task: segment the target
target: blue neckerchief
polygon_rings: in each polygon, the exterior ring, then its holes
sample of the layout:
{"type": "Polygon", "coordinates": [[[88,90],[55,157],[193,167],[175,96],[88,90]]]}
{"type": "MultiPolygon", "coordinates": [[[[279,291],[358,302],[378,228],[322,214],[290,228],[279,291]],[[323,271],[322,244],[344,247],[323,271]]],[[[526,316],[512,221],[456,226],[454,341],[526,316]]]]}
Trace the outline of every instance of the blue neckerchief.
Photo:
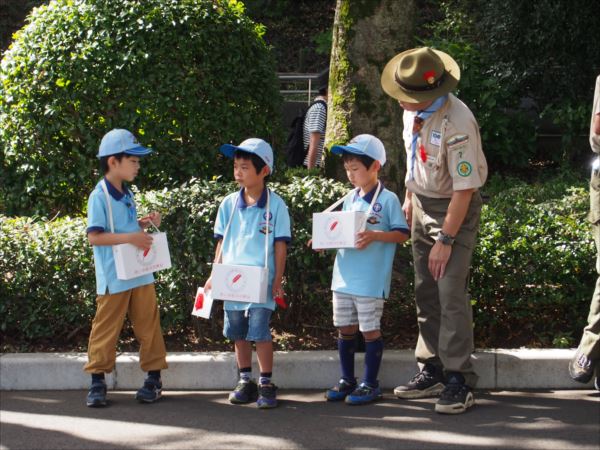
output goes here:
{"type": "MultiPolygon", "coordinates": [[[[419,111],[415,116],[415,118],[420,118],[423,122],[430,117],[434,113],[443,106],[447,99],[449,95],[444,95],[444,96],[437,98],[427,109],[419,111]]],[[[417,143],[420,131],[414,133],[414,120],[413,123],[413,130],[411,148],[411,162],[410,175],[409,180],[414,179],[414,167],[417,155],[417,143]]]]}

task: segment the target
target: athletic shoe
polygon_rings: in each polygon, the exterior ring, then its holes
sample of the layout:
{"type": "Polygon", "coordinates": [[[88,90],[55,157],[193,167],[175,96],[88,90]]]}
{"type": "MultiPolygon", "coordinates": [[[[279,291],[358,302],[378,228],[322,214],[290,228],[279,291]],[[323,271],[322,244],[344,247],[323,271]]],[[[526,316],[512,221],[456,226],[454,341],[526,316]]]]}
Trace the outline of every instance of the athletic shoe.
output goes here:
{"type": "Polygon", "coordinates": [[[600,375],[597,375],[595,378],[594,382],[594,386],[596,390],[600,391],[600,375]]]}
{"type": "Polygon", "coordinates": [[[589,382],[593,375],[594,371],[594,365],[592,361],[584,354],[577,350],[576,354],[571,360],[569,364],[569,371],[570,375],[573,380],[581,383],[585,383],[589,382]]]}
{"type": "Polygon", "coordinates": [[[334,386],[326,391],[325,398],[329,401],[342,401],[351,393],[357,388],[357,383],[355,378],[352,383],[344,378],[341,378],[336,386],[334,386]]]}
{"type": "Polygon", "coordinates": [[[442,414],[459,414],[464,412],[475,404],[472,388],[465,384],[465,380],[461,373],[452,373],[448,375],[448,381],[439,398],[435,406],[435,411],[442,414]]]}
{"type": "Polygon", "coordinates": [[[142,403],[152,403],[156,401],[161,397],[162,391],[162,384],[161,380],[154,377],[146,377],[143,386],[136,392],[135,399],[142,403]]]}
{"type": "Polygon", "coordinates": [[[106,384],[104,380],[100,380],[96,381],[93,381],[88,392],[86,402],[87,407],[97,407],[106,406],[107,402],[106,401],[107,388],[106,384]]]}
{"type": "Polygon", "coordinates": [[[375,386],[369,385],[362,381],[358,387],[345,398],[345,402],[350,405],[360,405],[370,403],[382,399],[383,395],[379,385],[375,386]]]}
{"type": "Polygon", "coordinates": [[[394,389],[394,393],[398,398],[405,399],[412,399],[430,397],[436,396],[440,394],[444,388],[443,368],[426,363],[421,371],[414,375],[412,379],[405,385],[398,386],[394,389]]]}
{"type": "Polygon", "coordinates": [[[270,383],[268,384],[261,384],[258,388],[258,397],[257,404],[258,408],[263,409],[269,409],[277,407],[277,403],[276,392],[277,388],[274,384],[270,383]]]}
{"type": "Polygon", "coordinates": [[[234,390],[234,391],[229,394],[229,399],[230,403],[235,404],[245,404],[257,401],[258,395],[258,388],[256,382],[253,380],[243,381],[245,380],[240,380],[234,390]]]}

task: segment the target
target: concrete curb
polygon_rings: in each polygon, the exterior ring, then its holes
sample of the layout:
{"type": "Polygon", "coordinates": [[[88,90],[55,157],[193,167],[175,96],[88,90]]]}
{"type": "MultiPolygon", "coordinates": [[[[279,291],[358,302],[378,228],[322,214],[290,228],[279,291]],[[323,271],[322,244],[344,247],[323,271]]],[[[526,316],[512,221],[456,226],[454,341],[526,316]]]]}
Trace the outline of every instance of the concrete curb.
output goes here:
{"type": "MultiPolygon", "coordinates": [[[[563,349],[489,349],[475,352],[471,359],[480,378],[477,387],[483,389],[593,389],[592,382],[586,385],[572,381],[568,373],[568,364],[575,350],[563,349]]],[[[90,377],[81,371],[88,357],[82,353],[21,353],[17,354],[0,354],[0,390],[56,390],[87,389],[90,377]]],[[[213,352],[209,353],[170,353],[167,359],[170,369],[163,371],[163,382],[167,390],[215,390],[230,389],[237,381],[235,355],[231,352],[213,352]]],[[[325,389],[340,378],[337,351],[295,351],[291,352],[275,352],[274,380],[280,388],[296,389],[325,389]]],[[[384,388],[389,389],[408,380],[416,371],[413,350],[385,350],[380,373],[380,382],[384,388]]],[[[116,369],[107,378],[108,388],[128,390],[139,388],[144,375],[139,367],[137,353],[125,353],[118,355],[116,369]]],[[[356,354],[356,373],[360,375],[363,370],[363,354],[356,354]]],[[[254,361],[254,374],[258,375],[258,367],[254,361]]]]}

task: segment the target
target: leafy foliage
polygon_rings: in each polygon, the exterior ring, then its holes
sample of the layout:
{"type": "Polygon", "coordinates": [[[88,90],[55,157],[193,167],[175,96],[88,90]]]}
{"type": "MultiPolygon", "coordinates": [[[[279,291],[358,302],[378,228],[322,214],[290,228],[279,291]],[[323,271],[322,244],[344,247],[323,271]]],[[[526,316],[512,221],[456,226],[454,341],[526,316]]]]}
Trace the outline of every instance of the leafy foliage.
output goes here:
{"type": "MultiPolygon", "coordinates": [[[[587,191],[574,176],[554,176],[531,187],[515,179],[492,178],[487,189],[490,199],[483,209],[480,235],[473,262],[471,293],[474,309],[476,343],[478,347],[575,345],[586,318],[596,275],[594,267],[595,250],[585,217],[588,203],[587,191]]],[[[87,330],[94,313],[95,284],[91,249],[85,238],[85,224],[82,218],[62,218],[51,221],[22,218],[13,219],[0,216],[0,330],[2,336],[10,336],[26,344],[46,338],[64,340],[82,330],[87,330]]],[[[192,296],[209,274],[214,252],[213,227],[218,205],[225,195],[237,189],[236,185],[219,178],[210,181],[192,180],[179,188],[138,194],[141,214],[150,209],[159,209],[163,214],[163,228],[168,235],[173,263],[173,269],[157,273],[157,288],[164,332],[177,334],[193,324],[200,333],[220,340],[221,315],[219,301],[210,322],[193,319],[190,314],[192,296]]],[[[290,308],[276,312],[275,319],[282,329],[294,331],[306,324],[327,328],[331,326],[330,286],[333,252],[316,253],[306,247],[311,231],[311,213],[324,209],[349,189],[346,185],[324,178],[296,176],[290,173],[270,185],[287,202],[292,220],[293,241],[288,253],[285,289],[290,308]]],[[[384,333],[392,342],[397,332],[414,326],[413,275],[409,245],[399,246],[395,263],[391,297],[386,303],[383,320],[384,333]]]]}
{"type": "Polygon", "coordinates": [[[224,142],[238,142],[250,135],[269,138],[278,127],[280,101],[273,60],[262,38],[265,29],[245,17],[243,4],[233,0],[55,0],[48,5],[35,9],[3,58],[0,71],[0,206],[10,215],[80,213],[85,199],[80,194],[91,189],[90,181],[97,177],[96,154],[101,137],[111,128],[127,128],[138,135],[141,142],[157,150],[156,154],[147,160],[144,188],[178,184],[200,173],[218,173],[222,167],[216,149],[224,142]]]}

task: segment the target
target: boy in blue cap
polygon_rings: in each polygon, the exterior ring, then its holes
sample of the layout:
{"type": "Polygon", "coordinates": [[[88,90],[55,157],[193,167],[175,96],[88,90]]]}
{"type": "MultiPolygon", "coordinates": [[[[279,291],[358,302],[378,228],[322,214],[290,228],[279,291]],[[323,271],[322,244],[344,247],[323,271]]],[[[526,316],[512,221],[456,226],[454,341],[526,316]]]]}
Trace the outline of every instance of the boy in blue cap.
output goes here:
{"type": "MultiPolygon", "coordinates": [[[[275,306],[274,298],[283,297],[282,280],[286,263],[287,245],[291,240],[290,221],[287,207],[281,197],[266,187],[266,179],[273,171],[273,153],[270,145],[262,139],[250,138],[237,145],[225,144],[219,149],[224,155],[234,160],[234,179],[241,187],[240,191],[228,195],[220,205],[213,233],[217,240],[216,259],[222,254],[222,264],[263,266],[265,261],[265,238],[267,238],[269,279],[266,303],[224,302],[224,336],[234,342],[237,363],[240,377],[237,386],[229,396],[229,401],[234,404],[257,402],[257,406],[262,409],[277,407],[276,386],[272,383],[273,349],[269,321],[275,306]],[[255,344],[260,371],[259,385],[252,378],[252,340],[255,344]],[[270,212],[267,220],[267,204],[270,212]]],[[[205,291],[211,290],[212,282],[210,277],[204,287],[205,291]]]]}
{"type": "Polygon", "coordinates": [[[326,398],[330,401],[344,401],[348,404],[355,405],[368,403],[380,399],[382,394],[377,377],[383,353],[383,343],[380,327],[384,301],[389,295],[393,260],[397,243],[402,243],[408,239],[409,230],[396,194],[384,188],[378,177],[378,172],[386,161],[385,149],[381,141],[372,135],[364,134],[355,137],[346,146],[332,146],[331,153],[341,154],[348,179],[357,189],[347,196],[343,204],[342,211],[362,211],[367,213],[366,228],[357,235],[356,248],[338,249],[334,265],[331,288],[333,292],[333,321],[339,331],[338,346],[342,376],[337,385],[326,391],[326,398]],[[355,337],[359,329],[365,338],[365,371],[362,381],[358,385],[354,373],[355,337]]]}
{"type": "Polygon", "coordinates": [[[93,377],[87,397],[87,407],[106,406],[106,385],[103,374],[112,372],[116,359],[116,344],[127,313],[132,324],[136,337],[140,344],[140,363],[142,370],[149,372],[143,384],[134,397],[140,402],[151,403],[160,398],[162,389],[160,370],[167,368],[165,347],[161,329],[153,278],[151,273],[127,280],[118,279],[112,249],[113,245],[128,243],[146,250],[152,246],[152,237],[143,230],[151,225],[160,226],[160,213],[154,212],[138,220],[134,198],[126,183],[132,181],[138,175],[140,158],[150,153],[150,149],[143,147],[129,131],[122,129],[113,129],[104,136],[101,142],[98,155],[105,176],[96,186],[89,197],[87,237],[93,247],[97,289],[97,309],[92,325],[88,348],[88,362],[83,369],[93,377]],[[110,230],[108,200],[112,209],[114,232],[110,230]]]}

